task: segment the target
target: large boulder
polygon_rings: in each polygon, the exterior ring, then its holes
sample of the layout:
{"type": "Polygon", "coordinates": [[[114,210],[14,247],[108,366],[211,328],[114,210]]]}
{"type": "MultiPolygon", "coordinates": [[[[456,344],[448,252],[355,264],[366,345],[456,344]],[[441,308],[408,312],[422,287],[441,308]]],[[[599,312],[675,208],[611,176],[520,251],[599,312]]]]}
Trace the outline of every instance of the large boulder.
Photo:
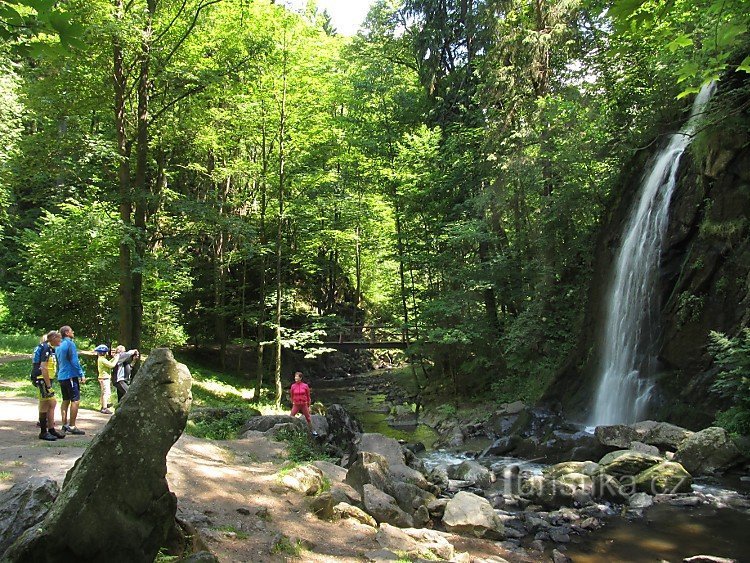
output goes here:
{"type": "Polygon", "coordinates": [[[377,542],[385,549],[403,554],[410,558],[416,559],[420,558],[430,560],[452,560],[455,553],[453,545],[440,533],[432,530],[407,528],[401,529],[382,523],[376,537],[377,542]]]}
{"type": "Polygon", "coordinates": [[[631,443],[637,442],[672,451],[676,450],[682,442],[692,435],[692,431],[664,422],[643,421],[630,425],[620,425],[600,426],[595,429],[595,437],[604,445],[627,449],[631,448],[631,443]]]}
{"type": "Polygon", "coordinates": [[[448,466],[447,471],[449,478],[469,482],[481,488],[486,489],[490,487],[495,481],[495,476],[493,472],[475,461],[468,460],[457,464],[448,466]]]}
{"type": "Polygon", "coordinates": [[[26,530],[43,520],[60,491],[57,482],[49,478],[36,477],[27,481],[15,484],[12,488],[0,496],[0,556],[26,530]]]}
{"type": "Polygon", "coordinates": [[[664,460],[660,457],[631,450],[619,450],[610,453],[601,458],[599,462],[603,472],[616,477],[631,476],[636,475],[649,468],[662,462],[664,460]]]}
{"type": "Polygon", "coordinates": [[[153,561],[175,521],[177,499],[169,490],[166,478],[166,456],[171,447],[183,432],[192,400],[190,373],[185,366],[176,362],[168,349],[161,348],[152,350],[117,411],[68,473],[59,496],[41,524],[30,529],[4,554],[11,561],[44,561],[48,562],[89,561],[153,561]]]}
{"type": "Polygon", "coordinates": [[[692,477],[681,464],[673,462],[665,461],[647,469],[635,476],[635,486],[637,490],[651,494],[651,495],[669,493],[682,493],[691,491],[692,477]]]}
{"type": "Polygon", "coordinates": [[[678,426],[664,422],[643,421],[635,424],[634,427],[639,434],[644,434],[644,438],[639,440],[633,440],[642,442],[649,445],[672,451],[676,450],[680,445],[683,442],[693,434],[693,432],[678,426]]]}
{"type": "Polygon", "coordinates": [[[241,436],[249,431],[267,432],[277,425],[284,424],[301,424],[300,421],[293,417],[286,415],[263,415],[251,417],[240,430],[238,434],[241,436]]]}
{"type": "Polygon", "coordinates": [[[405,465],[405,458],[400,444],[394,439],[378,433],[364,433],[359,438],[356,448],[357,452],[374,452],[384,457],[390,466],[401,464],[405,465]]]}
{"type": "Polygon", "coordinates": [[[494,510],[488,500],[468,492],[460,491],[447,503],[443,517],[443,522],[447,530],[458,534],[502,540],[505,536],[504,525],[498,514],[494,510]]]}
{"type": "Polygon", "coordinates": [[[307,496],[315,495],[323,489],[324,474],[319,468],[311,465],[298,466],[285,473],[281,477],[282,484],[291,489],[301,493],[307,496]]]}
{"type": "Polygon", "coordinates": [[[371,452],[361,452],[357,454],[354,462],[347,472],[345,482],[352,487],[361,495],[363,494],[364,486],[370,484],[383,491],[388,491],[393,480],[390,473],[388,461],[382,455],[371,452]]]}
{"type": "Polygon", "coordinates": [[[376,528],[378,523],[371,516],[361,509],[345,502],[340,502],[333,507],[334,516],[342,519],[345,518],[350,518],[358,521],[363,524],[376,528]]]}
{"type": "MultiPolygon", "coordinates": [[[[390,493],[396,500],[400,508],[409,514],[415,517],[420,508],[430,504],[437,499],[434,495],[412,484],[400,482],[394,482],[390,488],[390,493]]],[[[429,519],[429,512],[426,518],[429,519]]]]}
{"type": "Polygon", "coordinates": [[[345,408],[338,404],[333,404],[328,408],[325,416],[328,427],[328,434],[327,438],[330,443],[341,449],[347,456],[354,452],[354,444],[358,437],[362,432],[362,427],[358,420],[348,413],[345,408]]]}
{"type": "Polygon", "coordinates": [[[720,473],[736,464],[742,459],[742,455],[725,430],[718,427],[709,427],[694,434],[685,440],[678,449],[674,457],[674,461],[682,464],[687,471],[694,475],[709,473],[720,473]]]}
{"type": "Polygon", "coordinates": [[[579,473],[566,473],[555,479],[539,476],[534,476],[521,483],[521,496],[547,508],[554,509],[563,506],[571,506],[575,504],[588,504],[596,494],[592,477],[579,473]]]}
{"type": "Polygon", "coordinates": [[[357,455],[366,452],[372,452],[378,454],[386,459],[390,473],[395,480],[401,481],[413,484],[426,490],[430,488],[426,478],[422,473],[406,465],[404,454],[400,445],[396,440],[377,433],[366,433],[361,435],[356,446],[357,455]]]}
{"type": "Polygon", "coordinates": [[[592,476],[598,473],[600,469],[599,464],[591,461],[573,461],[569,462],[565,462],[544,468],[543,471],[544,476],[553,479],[557,479],[565,475],[572,473],[578,473],[590,476],[592,476]]]}
{"type": "Polygon", "coordinates": [[[386,523],[403,528],[414,526],[412,517],[401,509],[394,498],[386,493],[370,484],[366,484],[363,488],[363,502],[365,511],[369,514],[379,523],[386,523]]]}

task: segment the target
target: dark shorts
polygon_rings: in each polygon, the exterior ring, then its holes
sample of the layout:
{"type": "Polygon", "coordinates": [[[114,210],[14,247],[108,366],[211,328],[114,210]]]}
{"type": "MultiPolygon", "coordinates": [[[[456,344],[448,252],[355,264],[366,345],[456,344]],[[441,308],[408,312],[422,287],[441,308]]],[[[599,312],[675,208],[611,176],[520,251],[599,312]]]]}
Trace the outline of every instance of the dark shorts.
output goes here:
{"type": "Polygon", "coordinates": [[[80,390],[79,379],[76,377],[65,380],[61,380],[59,381],[61,389],[62,399],[65,401],[74,401],[72,402],[80,401],[80,390]]]}

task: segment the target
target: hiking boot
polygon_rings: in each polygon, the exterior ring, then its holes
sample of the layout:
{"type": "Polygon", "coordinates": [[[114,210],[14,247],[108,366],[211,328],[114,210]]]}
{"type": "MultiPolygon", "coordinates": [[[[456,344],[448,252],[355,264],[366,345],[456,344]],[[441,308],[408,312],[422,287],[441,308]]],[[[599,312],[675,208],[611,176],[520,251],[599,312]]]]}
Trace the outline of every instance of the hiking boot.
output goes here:
{"type": "Polygon", "coordinates": [[[69,430],[65,431],[67,432],[74,435],[85,435],[85,431],[81,430],[76,427],[69,427],[69,430]]]}
{"type": "Polygon", "coordinates": [[[107,408],[104,408],[99,411],[103,414],[105,414],[109,415],[113,414],[113,412],[107,408]]]}
{"type": "Polygon", "coordinates": [[[61,432],[60,432],[54,428],[52,428],[47,431],[54,436],[59,439],[64,439],[66,435],[65,433],[61,432]]]}
{"type": "Polygon", "coordinates": [[[71,431],[71,427],[69,425],[65,424],[63,424],[62,427],[62,431],[68,433],[72,432],[71,431]]]}
{"type": "Polygon", "coordinates": [[[39,439],[47,441],[56,441],[57,437],[48,431],[43,432],[45,433],[40,433],[39,435],[39,439]]]}

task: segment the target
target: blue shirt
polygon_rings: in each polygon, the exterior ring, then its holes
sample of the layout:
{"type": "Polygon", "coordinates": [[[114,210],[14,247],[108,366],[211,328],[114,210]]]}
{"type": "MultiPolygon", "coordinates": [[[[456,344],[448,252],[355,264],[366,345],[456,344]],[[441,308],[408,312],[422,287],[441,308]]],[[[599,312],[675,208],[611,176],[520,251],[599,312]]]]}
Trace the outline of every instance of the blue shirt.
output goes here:
{"type": "Polygon", "coordinates": [[[79,361],[77,349],[76,345],[70,337],[65,337],[55,351],[58,367],[57,379],[60,381],[83,376],[83,371],[79,361]]]}

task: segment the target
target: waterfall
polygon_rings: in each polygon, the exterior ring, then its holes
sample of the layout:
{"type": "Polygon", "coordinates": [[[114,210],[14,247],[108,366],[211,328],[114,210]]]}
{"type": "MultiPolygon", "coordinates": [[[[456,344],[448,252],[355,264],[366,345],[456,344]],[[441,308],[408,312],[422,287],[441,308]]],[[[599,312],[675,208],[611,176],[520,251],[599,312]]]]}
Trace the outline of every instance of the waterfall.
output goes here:
{"type": "Polygon", "coordinates": [[[653,388],[652,376],[655,368],[659,303],[656,294],[656,284],[663,240],[668,221],[668,212],[681,156],[691,140],[697,123],[715,88],[713,82],[703,87],[694,102],[689,119],[680,132],[671,135],[665,148],[655,155],[644,174],[637,197],[624,231],[607,297],[607,305],[603,338],[599,380],[590,425],[629,424],[641,420],[646,411],[653,388]]]}

